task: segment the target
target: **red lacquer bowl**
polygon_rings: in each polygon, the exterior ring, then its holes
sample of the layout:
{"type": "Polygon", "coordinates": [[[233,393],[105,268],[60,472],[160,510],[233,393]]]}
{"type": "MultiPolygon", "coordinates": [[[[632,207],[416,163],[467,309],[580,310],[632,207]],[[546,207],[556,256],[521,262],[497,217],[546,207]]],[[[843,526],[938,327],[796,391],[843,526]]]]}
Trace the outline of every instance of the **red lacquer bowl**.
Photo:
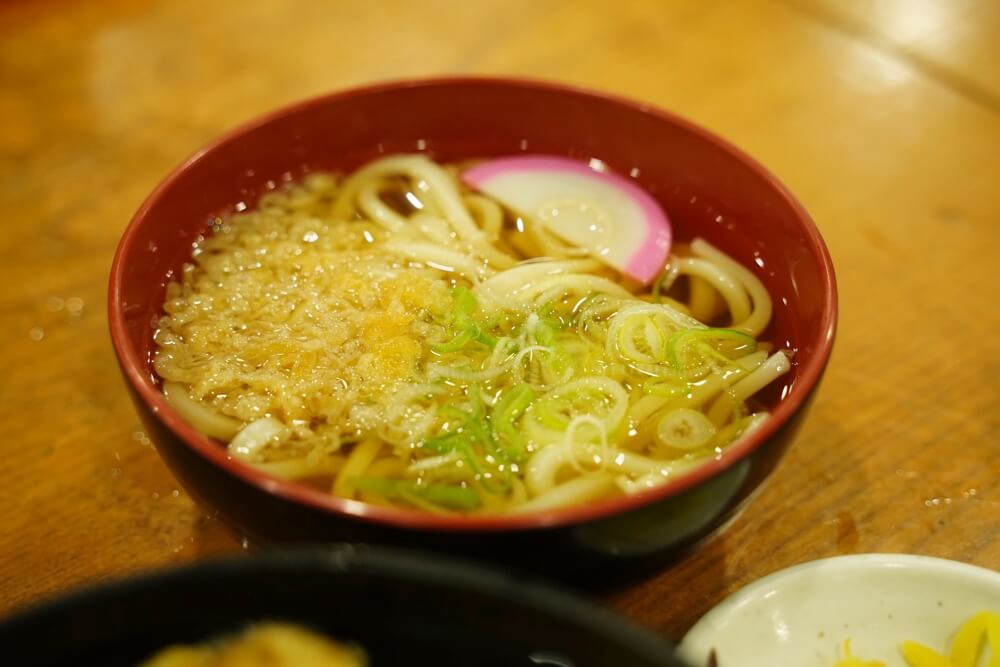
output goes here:
{"type": "Polygon", "coordinates": [[[794,197],[762,166],[718,137],[671,114],[640,103],[560,85],[512,79],[454,78],[382,84],[328,95],[280,110],[235,130],[200,151],[169,175],[135,214],[117,249],[110,277],[109,314],[113,345],[142,421],[164,460],[192,495],[252,541],[355,540],[406,544],[475,553],[545,568],[575,563],[584,568],[607,559],[645,559],[672,551],[712,532],[734,513],[772,471],[800,423],[830,355],[836,320],[836,290],[832,262],[816,227],[794,197]],[[348,171],[384,153],[424,151],[442,162],[523,152],[560,154],[583,160],[597,158],[650,192],[670,215],[677,239],[701,235],[759,273],[773,296],[776,311],[767,338],[795,350],[793,371],[763,396],[774,415],[755,433],[707,464],[646,493],[577,507],[529,514],[482,517],[445,516],[372,506],[335,497],[269,476],[228,457],[224,446],[194,431],[164,400],[151,365],[154,324],[161,311],[167,277],[189,258],[193,239],[207,231],[211,219],[244,202],[249,205],[272,183],[315,169],[348,171]]]}

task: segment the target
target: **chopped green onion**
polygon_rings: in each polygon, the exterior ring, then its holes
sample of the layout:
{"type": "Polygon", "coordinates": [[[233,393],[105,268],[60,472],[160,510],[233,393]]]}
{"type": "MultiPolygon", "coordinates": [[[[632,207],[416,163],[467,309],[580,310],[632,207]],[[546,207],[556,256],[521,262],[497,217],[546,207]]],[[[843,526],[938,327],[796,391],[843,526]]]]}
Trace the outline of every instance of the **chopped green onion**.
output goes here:
{"type": "Polygon", "coordinates": [[[666,344],[667,357],[673,367],[678,370],[684,370],[693,364],[682,363],[681,359],[693,348],[698,350],[704,356],[709,356],[723,362],[731,361],[731,357],[721,353],[713,344],[720,345],[728,344],[731,352],[752,352],[756,349],[757,341],[752,337],[742,331],[720,328],[708,328],[704,329],[687,329],[673,333],[666,344]]]}
{"type": "Polygon", "coordinates": [[[666,339],[664,331],[657,324],[654,317],[647,313],[636,313],[623,319],[617,329],[616,341],[618,352],[624,359],[630,362],[647,363],[657,363],[662,360],[666,339]],[[648,351],[641,350],[636,344],[636,334],[641,334],[640,342],[646,347],[648,351]]]}
{"type": "Polygon", "coordinates": [[[534,403],[533,410],[536,417],[541,424],[547,428],[559,431],[564,431],[568,426],[571,419],[565,415],[573,413],[572,402],[566,398],[561,396],[550,396],[534,403]]]}
{"type": "Polygon", "coordinates": [[[518,385],[504,392],[496,402],[491,418],[491,423],[495,434],[508,442],[514,448],[505,450],[509,458],[515,461],[522,460],[526,452],[526,443],[523,437],[517,430],[514,425],[536,398],[536,394],[532,388],[526,385],[518,385]]]}
{"type": "Polygon", "coordinates": [[[663,444],[676,449],[690,450],[699,448],[707,444],[715,434],[716,430],[715,426],[703,413],[687,408],[680,408],[666,413],[657,424],[656,438],[663,444]]]}
{"type": "Polygon", "coordinates": [[[539,320],[536,324],[534,330],[535,339],[539,344],[547,347],[552,345],[555,341],[556,330],[546,320],[539,320]]]}
{"type": "Polygon", "coordinates": [[[617,381],[606,377],[588,377],[576,380],[552,389],[548,393],[532,403],[531,409],[532,413],[531,418],[535,423],[548,430],[565,431],[576,416],[589,415],[604,422],[606,432],[611,433],[619,427],[626,413],[628,402],[628,394],[617,381]]]}
{"type": "Polygon", "coordinates": [[[494,418],[504,423],[512,423],[517,420],[536,397],[534,390],[529,386],[525,385],[518,385],[504,392],[497,401],[494,407],[494,418]]]}
{"type": "Polygon", "coordinates": [[[433,343],[428,346],[436,352],[443,353],[455,352],[459,350],[476,338],[477,331],[475,327],[468,327],[461,331],[450,341],[438,344],[433,343]]]}
{"type": "Polygon", "coordinates": [[[458,453],[488,491],[503,493],[509,488],[511,471],[502,465],[511,459],[510,453],[498,444],[494,429],[485,415],[478,385],[472,385],[469,389],[469,397],[471,401],[471,410],[466,410],[450,405],[442,407],[439,412],[442,416],[455,418],[459,422],[456,427],[439,436],[424,439],[421,443],[421,447],[439,454],[458,453]],[[500,489],[491,488],[493,480],[499,483],[500,489]]]}
{"type": "Polygon", "coordinates": [[[655,380],[646,383],[643,387],[643,391],[648,394],[670,398],[684,394],[688,389],[687,384],[678,382],[671,380],[655,380]]]}
{"type": "Polygon", "coordinates": [[[706,357],[713,359],[724,364],[731,362],[731,358],[723,354],[706,342],[696,342],[692,346],[706,357]]]}
{"type": "Polygon", "coordinates": [[[475,340],[480,343],[492,349],[497,343],[497,339],[486,333],[477,325],[475,328],[475,340]]]}
{"type": "Polygon", "coordinates": [[[379,494],[390,500],[406,500],[410,497],[421,499],[446,508],[461,510],[475,510],[482,502],[477,492],[470,488],[445,485],[421,485],[411,481],[368,477],[356,477],[349,482],[355,489],[379,494]]]}
{"type": "Polygon", "coordinates": [[[669,265],[668,265],[659,276],[654,283],[652,290],[652,296],[653,302],[658,304],[662,302],[662,297],[661,295],[663,283],[671,273],[669,265]]]}
{"type": "Polygon", "coordinates": [[[480,474],[480,469],[472,450],[473,442],[471,435],[460,431],[452,431],[438,437],[424,439],[421,443],[421,448],[440,454],[458,454],[467,463],[474,474],[480,474]]]}
{"type": "Polygon", "coordinates": [[[452,291],[452,296],[455,302],[452,314],[455,319],[470,318],[477,308],[478,303],[475,297],[469,289],[463,286],[456,286],[452,291]]]}
{"type": "Polygon", "coordinates": [[[473,318],[473,314],[478,307],[478,303],[471,291],[461,285],[451,290],[454,303],[448,318],[448,323],[458,330],[451,341],[429,345],[433,350],[440,353],[454,352],[461,349],[470,342],[475,341],[492,348],[496,345],[497,339],[485,332],[490,327],[476,322],[473,318]]]}

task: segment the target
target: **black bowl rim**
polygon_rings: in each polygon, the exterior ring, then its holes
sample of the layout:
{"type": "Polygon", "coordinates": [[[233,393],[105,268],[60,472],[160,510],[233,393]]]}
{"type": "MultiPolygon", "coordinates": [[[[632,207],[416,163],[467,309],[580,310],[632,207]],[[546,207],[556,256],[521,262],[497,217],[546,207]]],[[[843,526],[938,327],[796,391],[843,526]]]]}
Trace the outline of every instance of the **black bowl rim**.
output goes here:
{"type": "Polygon", "coordinates": [[[269,550],[248,555],[231,555],[134,575],[115,581],[85,585],[61,596],[35,603],[0,621],[0,646],[5,646],[22,632],[82,613],[99,613],[102,606],[118,598],[139,595],[155,595],[156,591],[174,587],[194,587],[201,581],[253,577],[257,575],[308,574],[339,577],[365,573],[390,582],[430,583],[436,588],[469,592],[479,597],[518,607],[528,607],[544,616],[562,618],[586,633],[602,636],[617,645],[623,646],[654,664],[680,665],[670,641],[588,600],[533,578],[491,569],[458,559],[414,550],[404,550],[353,544],[336,544],[322,547],[304,547],[269,550]]]}

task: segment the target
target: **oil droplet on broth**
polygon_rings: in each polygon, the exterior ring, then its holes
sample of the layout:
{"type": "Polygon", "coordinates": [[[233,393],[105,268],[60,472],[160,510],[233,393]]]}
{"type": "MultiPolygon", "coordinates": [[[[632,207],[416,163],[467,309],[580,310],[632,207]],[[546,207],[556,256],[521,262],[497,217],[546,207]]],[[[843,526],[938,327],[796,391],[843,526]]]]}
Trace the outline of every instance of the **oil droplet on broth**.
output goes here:
{"type": "Polygon", "coordinates": [[[45,333],[42,327],[37,326],[31,328],[29,332],[29,336],[33,341],[38,342],[42,341],[45,337],[45,333]]]}

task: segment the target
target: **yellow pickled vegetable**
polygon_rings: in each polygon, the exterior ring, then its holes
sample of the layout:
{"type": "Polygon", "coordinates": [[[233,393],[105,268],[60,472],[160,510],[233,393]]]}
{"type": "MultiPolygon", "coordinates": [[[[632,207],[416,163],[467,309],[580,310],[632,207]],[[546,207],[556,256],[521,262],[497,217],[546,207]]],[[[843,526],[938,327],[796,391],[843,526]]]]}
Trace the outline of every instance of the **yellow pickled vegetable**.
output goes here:
{"type": "Polygon", "coordinates": [[[990,645],[992,654],[988,667],[1000,667],[1000,615],[996,614],[990,614],[987,623],[987,639],[990,645]]]}
{"type": "Polygon", "coordinates": [[[859,659],[852,654],[850,647],[850,640],[845,640],[844,645],[844,658],[837,662],[834,667],[885,667],[884,663],[877,661],[870,661],[859,659]]]}
{"type": "Polygon", "coordinates": [[[907,663],[912,667],[953,667],[952,662],[947,658],[936,651],[914,641],[907,641],[901,645],[900,650],[907,663]]]}
{"type": "MultiPolygon", "coordinates": [[[[1000,667],[1000,613],[985,611],[972,616],[958,629],[952,642],[950,653],[946,656],[915,641],[906,641],[900,647],[900,651],[909,667],[977,667],[986,645],[990,647],[990,659],[987,667],[1000,667]]],[[[832,667],[885,667],[884,663],[877,661],[868,661],[857,658],[851,653],[849,640],[844,643],[844,657],[832,667]]]]}
{"type": "MultiPolygon", "coordinates": [[[[980,612],[968,620],[957,632],[951,648],[950,656],[952,667],[975,667],[985,641],[987,632],[987,624],[991,616],[998,618],[996,614],[988,612],[980,612]]],[[[994,655],[1000,647],[992,646],[994,655]]]]}

